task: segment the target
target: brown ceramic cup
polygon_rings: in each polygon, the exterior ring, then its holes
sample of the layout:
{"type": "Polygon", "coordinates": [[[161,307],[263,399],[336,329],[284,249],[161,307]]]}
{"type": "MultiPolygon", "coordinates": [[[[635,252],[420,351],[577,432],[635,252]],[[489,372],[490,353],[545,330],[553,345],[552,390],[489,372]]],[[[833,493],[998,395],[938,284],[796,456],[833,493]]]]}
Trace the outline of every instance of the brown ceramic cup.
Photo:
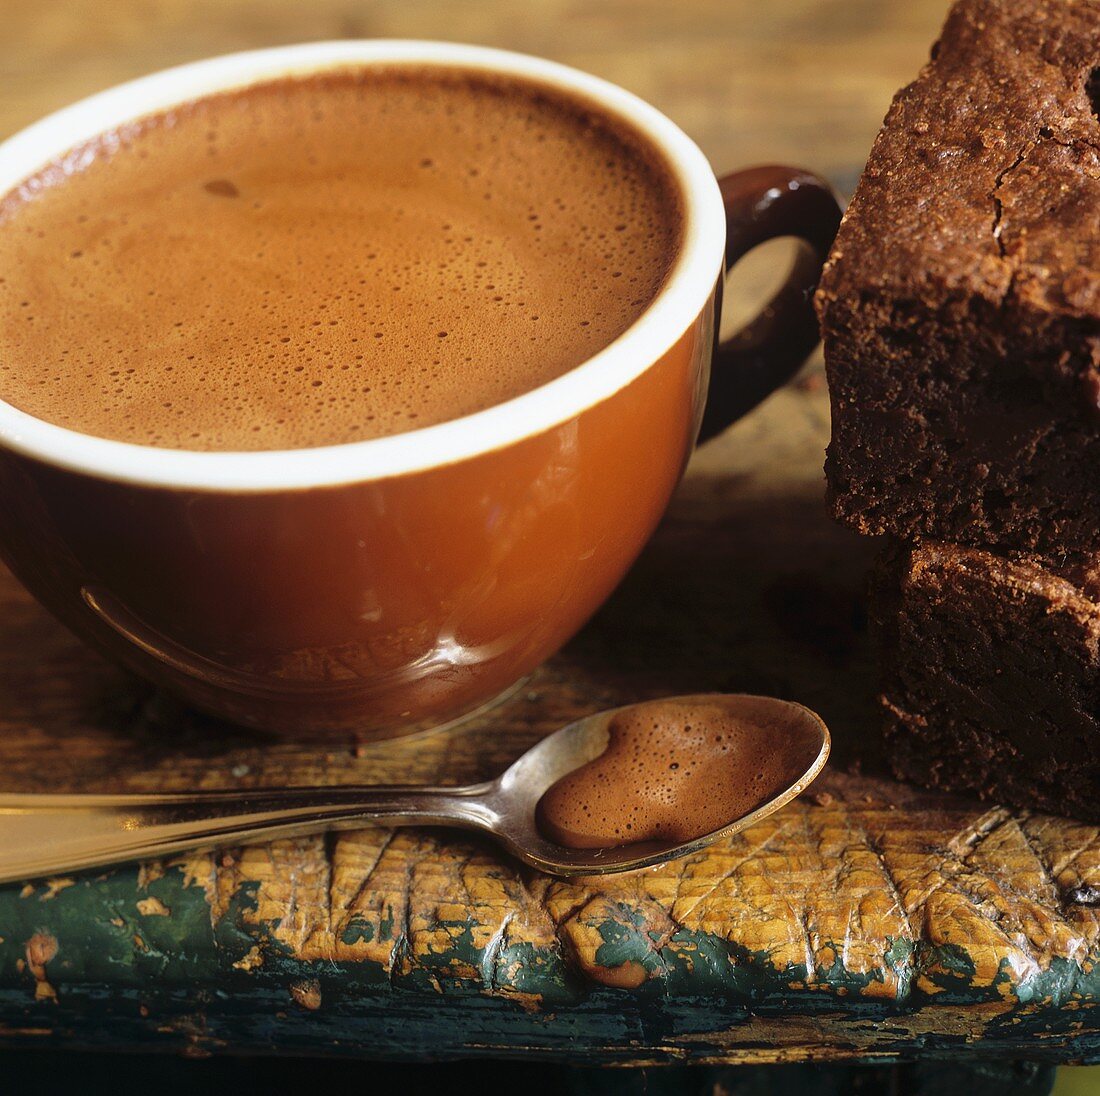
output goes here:
{"type": "Polygon", "coordinates": [[[564,644],[614,588],[654,530],[698,436],[720,430],[791,376],[818,339],[809,299],[840,215],[829,187],[805,171],[765,167],[716,180],[700,150],[662,114],[614,85],[549,62],[475,47],[409,42],[340,42],[247,53],[167,71],[103,93],[46,119],[0,146],[0,194],[95,134],[147,113],[216,92],[294,73],[382,63],[474,67],[564,89],[638,131],[669,162],[682,191],[686,228],[667,283],[644,315],[614,343],[566,375],[515,399],[461,419],[392,437],[324,448],[261,453],[195,452],[152,448],[81,435],[0,404],[0,552],[11,569],[41,602],[91,645],[201,710],[250,726],[300,733],[346,730],[381,737],[466,714],[508,689],[564,644]],[[774,236],[799,236],[807,245],[778,298],[732,342],[716,345],[716,319],[725,270],[756,244],[774,236]]]}

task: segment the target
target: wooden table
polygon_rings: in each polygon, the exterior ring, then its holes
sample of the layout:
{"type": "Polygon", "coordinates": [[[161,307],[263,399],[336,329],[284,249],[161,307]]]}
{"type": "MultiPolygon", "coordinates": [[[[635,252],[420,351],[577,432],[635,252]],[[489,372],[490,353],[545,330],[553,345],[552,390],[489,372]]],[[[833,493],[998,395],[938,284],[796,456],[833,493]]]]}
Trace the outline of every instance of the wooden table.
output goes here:
{"type": "MultiPolygon", "coordinates": [[[[889,1059],[906,1054],[1100,1060],[1100,910],[1074,901],[1100,882],[1100,835],[1095,827],[919,792],[880,776],[861,581],[873,545],[831,525],[823,512],[820,464],[828,430],[826,393],[818,365],[801,379],[698,455],[657,536],[620,590],[579,638],[500,709],[459,730],[380,745],[266,741],[178,710],[88,653],[3,575],[0,580],[0,771],[7,789],[250,787],[287,782],[468,781],[492,775],[545,733],[580,715],[627,699],[708,690],[765,692],[806,702],[829,721],[838,743],[830,769],[806,798],[705,854],[634,876],[564,883],[520,870],[480,840],[436,832],[371,829],[0,889],[0,1042],[8,1045],[268,1051],[406,1058],[530,1054],[556,1060],[629,1063],[889,1059]]],[[[538,0],[517,11],[503,0],[343,2],[176,0],[29,4],[0,0],[1,133],[110,82],[214,52],[301,39],[369,35],[463,38],[545,54],[602,74],[646,96],[684,125],[722,169],[764,159],[805,162],[850,190],[892,91],[916,70],[944,14],[941,2],[698,2],[538,0]]]]}
{"type": "Polygon", "coordinates": [[[819,469],[827,402],[814,371],[700,454],[669,515],[629,579],[585,632],[502,708],[458,730],[378,745],[269,743],[175,709],[88,653],[6,578],[0,583],[2,734],[0,764],[8,788],[132,789],[254,786],[282,782],[473,781],[492,775],[543,734],[579,715],[626,699],[714,689],[762,691],[803,701],[822,712],[837,736],[836,761],[803,800],[703,854],[636,875],[564,883],[521,870],[481,840],[439,832],[376,828],[0,889],[0,1037],[13,1042],[371,1054],[398,1057],[528,1053],[618,1062],[765,1061],[983,1052],[1053,1059],[1100,1058],[1100,910],[1073,903],[1075,888],[1100,883],[1100,838],[1095,827],[920,792],[874,776],[872,690],[860,604],[861,577],[870,545],[828,523],[821,506],[819,469]],[[845,771],[858,756],[866,774],[845,771]]]}

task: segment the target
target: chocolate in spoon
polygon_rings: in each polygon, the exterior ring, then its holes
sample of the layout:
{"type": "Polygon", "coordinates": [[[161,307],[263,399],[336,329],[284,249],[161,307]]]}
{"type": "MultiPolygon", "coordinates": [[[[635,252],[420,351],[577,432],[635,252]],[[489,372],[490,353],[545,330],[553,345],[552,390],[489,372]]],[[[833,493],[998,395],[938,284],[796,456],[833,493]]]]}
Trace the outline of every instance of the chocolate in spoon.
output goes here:
{"type": "Polygon", "coordinates": [[[717,694],[674,698],[632,705],[584,718],[543,739],[494,781],[467,787],[385,786],[333,786],[147,794],[0,794],[0,883],[225,844],[244,844],[381,822],[390,825],[453,826],[487,832],[523,863],[555,875],[603,874],[648,866],[691,853],[776,811],[806,788],[822,769],[831,747],[828,730],[816,714],[798,704],[762,697],[717,694]]]}

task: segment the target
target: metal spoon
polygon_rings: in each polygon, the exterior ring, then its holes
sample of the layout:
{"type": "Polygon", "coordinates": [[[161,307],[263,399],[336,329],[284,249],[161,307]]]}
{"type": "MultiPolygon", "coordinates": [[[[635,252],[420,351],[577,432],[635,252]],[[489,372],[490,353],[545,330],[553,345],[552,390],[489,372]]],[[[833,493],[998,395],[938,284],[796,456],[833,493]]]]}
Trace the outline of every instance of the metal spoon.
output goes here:
{"type": "MultiPolygon", "coordinates": [[[[821,771],[830,751],[830,734],[818,715],[795,703],[773,700],[781,709],[783,736],[770,731],[769,748],[782,752],[783,786],[766,789],[764,802],[750,813],[730,820],[714,831],[682,844],[653,842],[596,849],[570,849],[545,840],[536,826],[535,808],[544,792],[561,777],[603,754],[607,746],[609,719],[622,709],[607,711],[579,720],[539,742],[495,780],[467,787],[390,786],[334,786],[144,794],[0,794],[0,882],[10,882],[222,844],[244,844],[381,822],[395,826],[414,825],[453,826],[487,832],[523,863],[558,876],[620,872],[682,857],[770,815],[803,791],[821,771]]],[[[759,698],[708,695],[674,700],[719,702],[733,710],[759,698]]]]}

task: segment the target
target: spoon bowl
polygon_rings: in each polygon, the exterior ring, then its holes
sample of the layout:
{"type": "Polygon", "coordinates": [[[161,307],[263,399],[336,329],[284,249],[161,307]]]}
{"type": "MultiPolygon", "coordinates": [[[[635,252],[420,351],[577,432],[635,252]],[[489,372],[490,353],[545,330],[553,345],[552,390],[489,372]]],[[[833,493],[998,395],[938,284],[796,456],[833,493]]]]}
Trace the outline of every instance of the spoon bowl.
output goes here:
{"type": "Polygon", "coordinates": [[[602,755],[608,746],[610,724],[615,717],[646,707],[648,702],[607,710],[574,722],[532,747],[493,783],[490,796],[499,820],[492,832],[516,858],[542,871],[559,876],[605,874],[642,868],[691,854],[716,841],[732,835],[770,815],[795,798],[815,779],[827,761],[831,745],[829,730],[817,714],[797,703],[740,694],[698,694],[661,700],[660,705],[720,704],[736,714],[745,709],[757,710],[764,705],[780,716],[785,734],[772,740],[771,747],[780,754],[775,767],[781,779],[775,786],[763,789],[760,804],[749,813],[729,820],[720,827],[687,841],[671,842],[650,841],[596,848],[569,848],[546,839],[537,825],[537,806],[544,793],[562,777],[602,755]]]}
{"type": "Polygon", "coordinates": [[[389,786],[333,786],[147,794],[0,794],[0,884],[223,844],[247,844],[283,837],[359,827],[366,823],[449,826],[485,831],[522,863],[557,876],[605,874],[645,867],[690,854],[773,813],[801,793],[822,770],[830,750],[829,730],[815,713],[796,703],[752,696],[707,694],[655,702],[720,704],[734,715],[756,713],[765,705],[772,718],[758,733],[769,735],[768,749],[778,751],[772,787],[761,788],[758,806],[705,834],[680,842],[651,841],[598,848],[569,848],[546,839],[537,825],[537,807],[544,793],[563,777],[603,755],[608,746],[611,721],[619,715],[645,708],[645,703],[602,712],[574,722],[536,744],[493,781],[465,787],[389,786]]]}

